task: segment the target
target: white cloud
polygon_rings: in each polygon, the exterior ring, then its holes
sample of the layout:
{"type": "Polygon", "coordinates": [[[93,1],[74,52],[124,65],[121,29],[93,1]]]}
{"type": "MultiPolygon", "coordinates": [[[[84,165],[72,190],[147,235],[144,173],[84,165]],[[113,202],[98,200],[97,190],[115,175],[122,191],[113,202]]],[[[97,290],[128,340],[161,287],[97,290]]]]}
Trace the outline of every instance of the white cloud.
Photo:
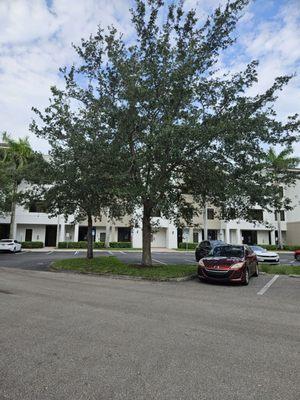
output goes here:
{"type": "MultiPolygon", "coordinates": [[[[31,111],[32,105],[42,110],[48,103],[50,86],[62,84],[57,69],[76,60],[76,55],[70,42],[78,43],[82,37],[86,37],[95,32],[99,23],[104,27],[113,24],[129,38],[133,32],[128,10],[133,0],[56,0],[48,1],[51,6],[47,6],[46,0],[0,0],[0,24],[1,28],[0,43],[0,131],[6,130],[16,137],[28,135],[28,126],[34,115],[31,111]]],[[[255,89],[261,91],[270,86],[276,76],[296,72],[300,56],[300,9],[297,5],[298,0],[292,1],[284,0],[280,9],[272,18],[261,18],[257,21],[260,11],[259,5],[247,8],[239,25],[239,50],[233,51],[230,63],[220,63],[221,68],[241,69],[244,64],[254,58],[260,59],[259,71],[259,83],[255,89]]],[[[281,94],[277,106],[279,116],[283,118],[299,110],[300,98],[300,82],[297,76],[281,94]]],[[[227,0],[185,0],[185,8],[195,7],[200,17],[204,17],[220,4],[225,4],[227,0]]],[[[31,135],[30,140],[34,147],[45,151],[48,145],[31,135]]],[[[300,147],[296,150],[300,153],[300,147]]]]}
{"type": "Polygon", "coordinates": [[[81,38],[96,32],[99,23],[104,27],[114,24],[125,36],[130,34],[132,30],[128,8],[129,3],[122,0],[83,0],[79,1],[63,0],[52,0],[50,9],[45,0],[1,0],[0,5],[0,24],[1,28],[0,45],[0,131],[7,130],[14,137],[30,136],[30,140],[34,148],[44,151],[48,148],[47,143],[38,139],[27,130],[34,115],[31,110],[32,105],[42,110],[47,104],[50,93],[50,86],[62,84],[58,73],[59,67],[73,63],[76,58],[76,54],[70,43],[79,43],[81,38]]]}

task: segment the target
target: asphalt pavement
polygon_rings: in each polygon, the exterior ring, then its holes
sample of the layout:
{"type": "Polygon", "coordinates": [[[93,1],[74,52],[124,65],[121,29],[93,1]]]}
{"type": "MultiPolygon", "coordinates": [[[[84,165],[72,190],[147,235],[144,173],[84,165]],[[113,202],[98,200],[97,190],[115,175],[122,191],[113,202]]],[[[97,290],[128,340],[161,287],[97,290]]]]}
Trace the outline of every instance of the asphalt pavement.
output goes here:
{"type": "Polygon", "coordinates": [[[154,283],[143,281],[130,281],[83,275],[24,270],[20,268],[2,267],[0,271],[0,399],[7,400],[203,400],[298,400],[300,390],[298,353],[300,337],[299,303],[300,299],[300,279],[281,276],[264,291],[271,279],[267,274],[251,279],[249,286],[216,285],[194,281],[175,283],[154,283]]]}
{"type": "MultiPolygon", "coordinates": [[[[51,263],[52,262],[59,259],[85,257],[86,253],[86,250],[62,251],[58,251],[52,250],[48,252],[37,252],[24,250],[20,253],[0,253],[0,267],[9,267],[34,270],[48,270],[51,263]]],[[[153,250],[152,255],[153,263],[162,265],[167,264],[196,264],[193,252],[169,252],[157,251],[153,250]]],[[[141,252],[129,251],[96,251],[94,256],[114,255],[122,261],[126,263],[141,263],[142,257],[141,252]]],[[[300,269],[300,262],[294,259],[293,253],[284,253],[280,255],[281,264],[299,265],[300,269]]]]}

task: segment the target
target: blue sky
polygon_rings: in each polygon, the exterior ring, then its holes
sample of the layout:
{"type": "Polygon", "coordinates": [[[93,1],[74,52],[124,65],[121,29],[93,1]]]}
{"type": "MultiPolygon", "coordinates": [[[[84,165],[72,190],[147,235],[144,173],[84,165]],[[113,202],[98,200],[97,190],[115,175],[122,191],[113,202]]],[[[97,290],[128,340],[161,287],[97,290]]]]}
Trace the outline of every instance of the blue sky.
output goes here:
{"type": "MultiPolygon", "coordinates": [[[[128,0],[0,0],[0,24],[1,28],[0,43],[0,131],[6,130],[14,137],[29,136],[33,148],[47,152],[47,143],[35,137],[29,132],[28,127],[34,115],[31,110],[32,105],[42,110],[47,105],[50,93],[49,89],[51,85],[61,85],[62,81],[58,71],[59,67],[76,62],[76,56],[70,42],[79,43],[81,37],[86,37],[95,32],[99,23],[104,27],[113,23],[129,39],[133,33],[128,10],[133,3],[128,0]]],[[[276,108],[279,118],[285,119],[287,115],[300,112],[300,0],[254,0],[245,10],[236,30],[237,43],[221,57],[218,65],[221,71],[235,71],[243,69],[246,63],[254,59],[259,59],[259,81],[255,88],[251,89],[251,95],[262,91],[271,85],[276,76],[294,73],[298,74],[280,95],[276,108]]],[[[193,7],[197,10],[197,15],[202,19],[217,6],[225,3],[225,0],[185,0],[186,9],[193,7]]],[[[295,151],[300,157],[300,145],[295,145],[295,151]]]]}

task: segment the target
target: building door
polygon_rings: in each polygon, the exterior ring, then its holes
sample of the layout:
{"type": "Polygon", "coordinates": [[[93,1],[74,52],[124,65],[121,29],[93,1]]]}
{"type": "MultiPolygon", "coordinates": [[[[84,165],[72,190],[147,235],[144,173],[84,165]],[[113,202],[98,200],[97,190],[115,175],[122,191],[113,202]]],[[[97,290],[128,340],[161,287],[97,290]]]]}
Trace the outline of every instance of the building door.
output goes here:
{"type": "Polygon", "coordinates": [[[257,244],[257,231],[253,230],[242,230],[241,233],[243,240],[243,244],[252,245],[257,244]]]}
{"type": "Polygon", "coordinates": [[[166,229],[162,228],[157,231],[158,232],[153,233],[152,238],[152,242],[151,246],[154,248],[165,248],[166,246],[166,229]]]}
{"type": "Polygon", "coordinates": [[[57,230],[57,226],[55,225],[47,225],[46,227],[45,244],[46,247],[52,247],[56,246],[57,230]]]}
{"type": "Polygon", "coordinates": [[[178,228],[177,231],[177,240],[178,246],[181,242],[182,244],[183,238],[183,230],[182,228],[178,228]]]}
{"type": "Polygon", "coordinates": [[[26,229],[25,234],[25,241],[31,242],[32,240],[32,231],[33,233],[32,229],[26,229]]]}
{"type": "Polygon", "coordinates": [[[10,235],[10,225],[8,224],[0,224],[0,239],[8,239],[10,235]]]}

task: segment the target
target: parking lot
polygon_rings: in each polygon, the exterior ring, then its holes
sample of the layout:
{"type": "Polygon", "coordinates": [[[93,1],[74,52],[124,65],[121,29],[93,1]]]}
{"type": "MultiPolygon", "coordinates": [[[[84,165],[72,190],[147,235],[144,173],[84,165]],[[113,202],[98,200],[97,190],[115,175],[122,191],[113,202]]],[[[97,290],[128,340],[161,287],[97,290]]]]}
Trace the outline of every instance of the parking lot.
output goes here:
{"type": "MultiPolygon", "coordinates": [[[[265,274],[251,280],[249,286],[213,285],[194,281],[175,283],[154,283],[143,281],[131,281],[81,275],[28,270],[1,266],[0,271],[0,336],[1,346],[0,369],[0,398],[12,400],[63,400],[67,399],[112,400],[122,399],[139,400],[160,399],[213,400],[255,399],[270,400],[297,400],[299,395],[298,354],[300,324],[299,317],[300,279],[280,276],[263,295],[258,295],[272,278],[265,274]]],[[[11,259],[20,260],[29,267],[31,262],[41,262],[41,255],[26,253],[22,255],[12,255],[11,259]]],[[[70,253],[44,255],[45,266],[51,257],[70,256],[70,253]]]]}
{"type": "MultiPolygon", "coordinates": [[[[36,252],[28,250],[24,250],[20,253],[0,253],[0,267],[13,267],[25,269],[40,270],[47,270],[52,261],[65,258],[85,257],[86,253],[86,250],[62,251],[57,251],[53,250],[46,252],[36,252]]],[[[152,251],[153,264],[196,264],[193,252],[174,252],[152,251]]],[[[95,256],[114,255],[122,261],[126,263],[141,263],[142,256],[141,252],[129,251],[95,251],[95,256]]],[[[280,262],[283,264],[299,265],[300,269],[300,262],[294,259],[293,253],[282,253],[280,256],[280,262]]]]}

